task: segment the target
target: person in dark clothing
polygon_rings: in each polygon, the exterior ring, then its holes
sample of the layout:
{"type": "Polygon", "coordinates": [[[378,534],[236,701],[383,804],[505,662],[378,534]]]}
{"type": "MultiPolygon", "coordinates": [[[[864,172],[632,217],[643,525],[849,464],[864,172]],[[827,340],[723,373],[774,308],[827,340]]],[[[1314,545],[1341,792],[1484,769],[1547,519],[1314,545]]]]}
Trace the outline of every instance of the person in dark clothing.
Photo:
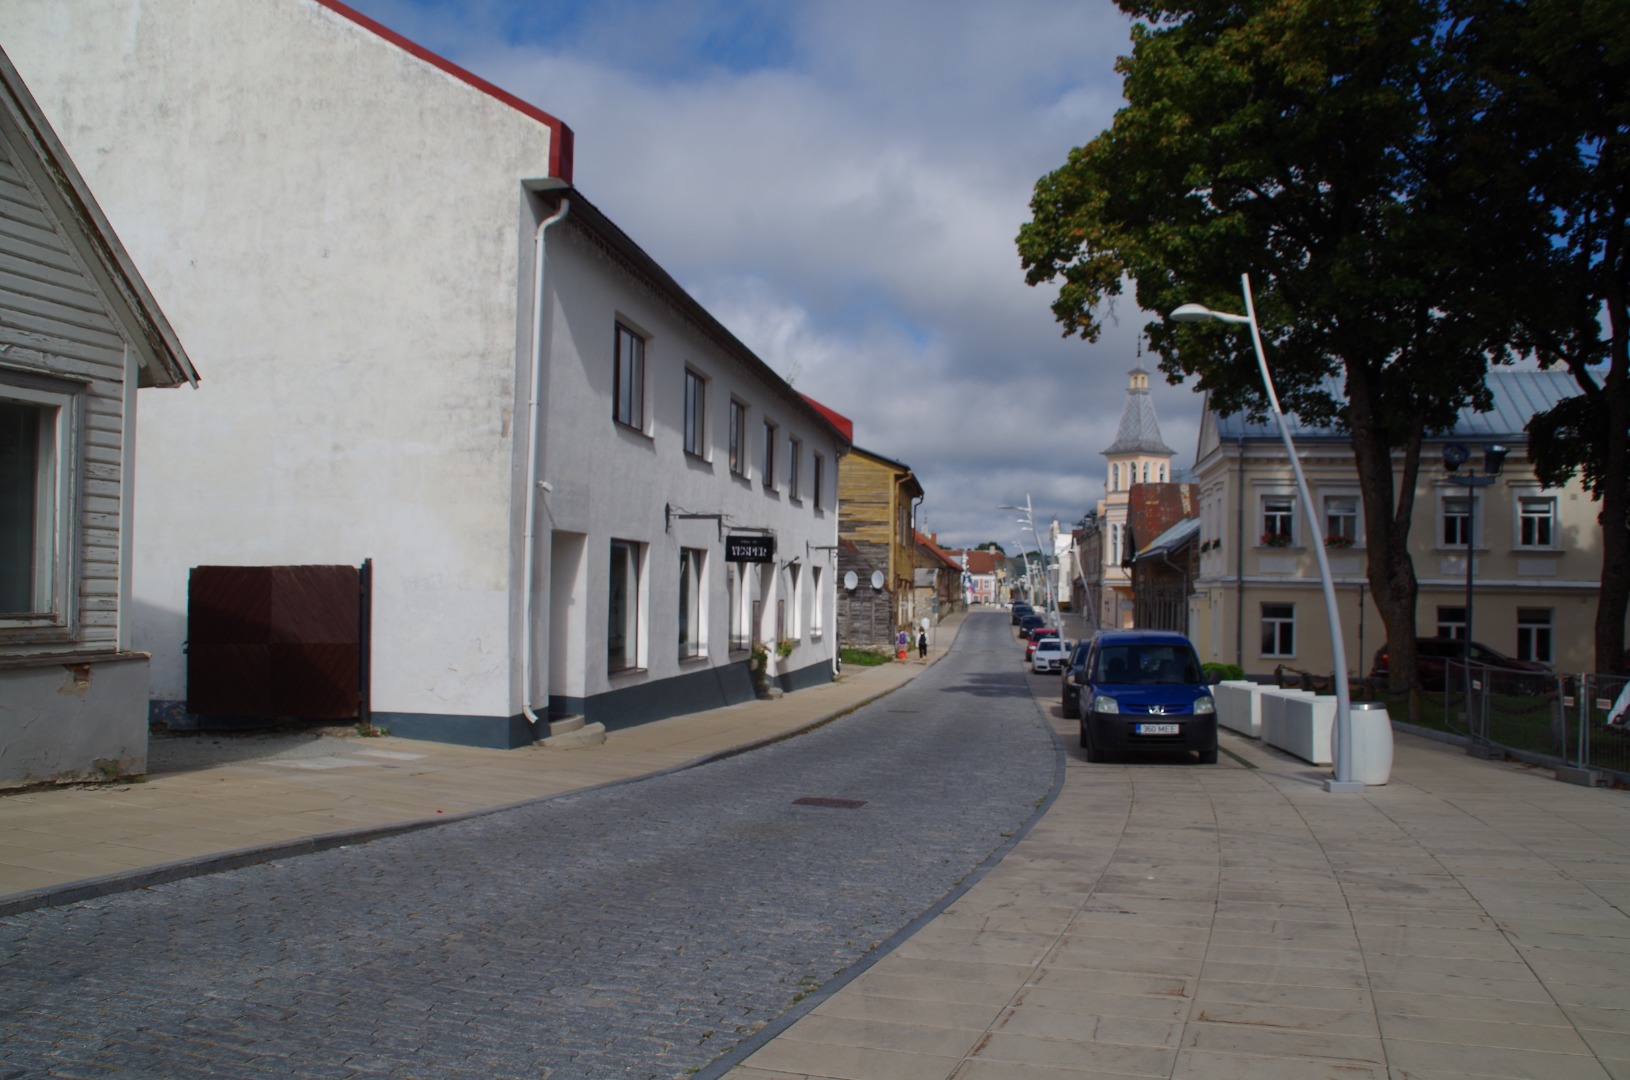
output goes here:
{"type": "Polygon", "coordinates": [[[925,630],[919,631],[917,644],[920,659],[925,661],[928,648],[928,638],[925,630]]]}

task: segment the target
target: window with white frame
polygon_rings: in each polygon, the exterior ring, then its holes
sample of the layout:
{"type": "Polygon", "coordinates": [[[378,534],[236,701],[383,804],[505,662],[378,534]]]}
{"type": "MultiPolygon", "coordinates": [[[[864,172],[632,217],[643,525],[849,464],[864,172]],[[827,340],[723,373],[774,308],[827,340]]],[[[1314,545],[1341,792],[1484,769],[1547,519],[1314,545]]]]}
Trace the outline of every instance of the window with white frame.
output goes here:
{"type": "Polygon", "coordinates": [[[1352,546],[1358,539],[1358,518],[1359,498],[1353,495],[1330,495],[1324,497],[1324,514],[1325,532],[1324,541],[1327,546],[1341,548],[1352,546]]]}
{"type": "Polygon", "coordinates": [[[800,468],[803,455],[803,445],[800,439],[793,437],[789,437],[789,447],[787,463],[787,480],[789,497],[795,501],[801,501],[800,478],[800,468]]]}
{"type": "Polygon", "coordinates": [[[1471,518],[1472,502],[1470,495],[1442,495],[1440,506],[1440,545],[1446,547],[1466,547],[1470,540],[1472,524],[1471,518]]]}
{"type": "Polygon", "coordinates": [[[75,622],[71,608],[76,531],[74,514],[79,390],[46,379],[0,376],[0,629],[67,631],[75,622]]]}
{"type": "Polygon", "coordinates": [[[678,639],[680,659],[697,658],[705,652],[705,568],[706,552],[700,549],[680,548],[680,559],[678,639]]]}
{"type": "Polygon", "coordinates": [[[813,504],[815,510],[824,510],[824,487],[825,457],[817,452],[813,459],[812,483],[813,491],[813,504]]]}
{"type": "Polygon", "coordinates": [[[731,473],[740,476],[745,476],[747,467],[747,406],[733,397],[730,402],[728,443],[729,465],[731,473]]]}
{"type": "Polygon", "coordinates": [[[1552,613],[1550,609],[1531,609],[1519,608],[1517,614],[1517,659],[1549,664],[1553,662],[1552,613]]]}
{"type": "Polygon", "coordinates": [[[687,368],[684,373],[684,451],[689,455],[706,457],[706,380],[699,373],[687,368]]]}
{"type": "Polygon", "coordinates": [[[1524,548],[1554,548],[1557,543],[1557,501],[1555,496],[1523,495],[1518,498],[1518,515],[1519,525],[1518,546],[1524,548]]]}
{"type": "Polygon", "coordinates": [[[1262,544],[1269,546],[1285,546],[1292,542],[1294,535],[1295,497],[1288,495],[1269,495],[1262,498],[1262,544]]]}
{"type": "Polygon", "coordinates": [[[1111,492],[1118,490],[1119,478],[1119,463],[1111,463],[1109,467],[1109,480],[1108,487],[1111,492]]]}
{"type": "Polygon", "coordinates": [[[805,599],[805,588],[804,573],[801,564],[795,562],[790,564],[787,570],[788,594],[792,601],[786,617],[785,637],[795,640],[801,639],[802,634],[802,616],[805,599]]]}
{"type": "Polygon", "coordinates": [[[1437,612],[1436,636],[1463,640],[1466,633],[1466,610],[1464,606],[1438,606],[1437,612]]]}
{"type": "Polygon", "coordinates": [[[824,632],[824,619],[823,612],[824,608],[822,588],[823,568],[818,566],[810,568],[811,582],[810,632],[812,638],[818,639],[822,637],[824,632]]]}
{"type": "Polygon", "coordinates": [[[763,426],[762,462],[761,471],[763,485],[767,488],[775,487],[775,473],[777,426],[766,419],[763,426]]]}
{"type": "Polygon", "coordinates": [[[643,431],[644,427],[645,339],[619,320],[615,325],[616,357],[613,400],[614,418],[618,423],[643,431]]]}
{"type": "Polygon", "coordinates": [[[742,651],[751,648],[750,632],[746,616],[747,593],[750,586],[747,574],[742,563],[729,563],[727,569],[727,595],[729,627],[729,648],[733,651],[742,651]]]}
{"type": "Polygon", "coordinates": [[[1295,653],[1295,604],[1262,603],[1261,608],[1261,655],[1265,657],[1293,657],[1295,653]]]}
{"type": "Polygon", "coordinates": [[[608,670],[614,672],[642,667],[641,652],[642,609],[644,604],[642,581],[643,544],[626,540],[613,539],[610,543],[607,638],[608,670]]]}

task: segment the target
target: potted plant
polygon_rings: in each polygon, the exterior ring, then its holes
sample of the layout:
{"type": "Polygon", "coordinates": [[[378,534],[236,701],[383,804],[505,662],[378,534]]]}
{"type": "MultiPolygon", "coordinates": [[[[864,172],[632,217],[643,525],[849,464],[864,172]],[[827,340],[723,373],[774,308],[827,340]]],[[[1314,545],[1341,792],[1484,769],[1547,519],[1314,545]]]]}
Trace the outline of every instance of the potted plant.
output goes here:
{"type": "Polygon", "coordinates": [[[1285,548],[1290,546],[1292,540],[1291,536],[1287,534],[1271,533],[1264,533],[1261,538],[1261,545],[1272,548],[1285,548]]]}
{"type": "Polygon", "coordinates": [[[1325,538],[1325,544],[1327,548],[1344,549],[1349,548],[1353,546],[1355,541],[1352,537],[1340,535],[1333,535],[1325,538]]]}

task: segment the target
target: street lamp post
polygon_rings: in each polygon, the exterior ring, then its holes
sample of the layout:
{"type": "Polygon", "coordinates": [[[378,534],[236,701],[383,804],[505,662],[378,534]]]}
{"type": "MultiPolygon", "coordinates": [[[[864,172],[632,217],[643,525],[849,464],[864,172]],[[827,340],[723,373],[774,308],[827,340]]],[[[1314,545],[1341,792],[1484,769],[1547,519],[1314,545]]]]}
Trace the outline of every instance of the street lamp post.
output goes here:
{"type": "Polygon", "coordinates": [[[1326,791],[1338,793],[1363,793],[1367,785],[1353,779],[1354,756],[1350,701],[1344,642],[1333,582],[1323,539],[1323,530],[1272,382],[1265,355],[1248,274],[1241,274],[1241,285],[1246,311],[1245,316],[1216,312],[1198,304],[1185,304],[1173,311],[1170,317],[1178,322],[1199,322],[1212,320],[1249,327],[1265,390],[1292,468],[1308,523],[1321,580],[1332,647],[1336,697],[1334,778],[1325,782],[1326,791]]]}
{"type": "Polygon", "coordinates": [[[1474,576],[1475,489],[1495,484],[1510,448],[1499,444],[1490,445],[1484,449],[1484,469],[1482,474],[1460,473],[1459,468],[1469,460],[1470,453],[1466,447],[1457,443],[1445,444],[1442,453],[1447,481],[1466,489],[1465,541],[1466,555],[1465,627],[1463,636],[1464,704],[1469,732],[1472,724],[1471,710],[1472,704],[1471,650],[1473,620],[1474,576]]]}
{"type": "MultiPolygon", "coordinates": [[[[1017,521],[1028,526],[1038,545],[1038,554],[1042,564],[1041,569],[1052,623],[1059,631],[1060,640],[1063,640],[1062,614],[1055,599],[1052,575],[1048,572],[1047,556],[1034,523],[1030,497],[1027,493],[1027,500],[1025,506],[999,504],[998,508],[1025,512],[1026,517],[1017,521]]],[[[1028,574],[1028,560],[1026,560],[1028,574]]]]}

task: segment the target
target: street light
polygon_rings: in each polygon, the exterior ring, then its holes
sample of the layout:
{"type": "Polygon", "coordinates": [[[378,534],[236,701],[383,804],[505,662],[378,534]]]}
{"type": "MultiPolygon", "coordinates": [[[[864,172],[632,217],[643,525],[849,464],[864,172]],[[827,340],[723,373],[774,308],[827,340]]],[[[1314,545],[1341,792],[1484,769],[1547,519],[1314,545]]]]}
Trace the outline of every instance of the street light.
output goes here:
{"type": "MultiPolygon", "coordinates": [[[[1027,493],[1027,501],[1024,507],[1008,504],[999,504],[997,508],[1024,511],[1026,518],[1016,519],[1019,523],[1028,525],[1038,547],[1038,554],[1042,563],[1042,574],[1046,587],[1048,606],[1054,626],[1058,628],[1061,641],[1063,637],[1062,614],[1055,599],[1052,578],[1048,571],[1046,554],[1035,526],[1030,497],[1027,493]]],[[[1029,571],[1027,558],[1026,559],[1027,575],[1029,571]]]]}
{"type": "Polygon", "coordinates": [[[1465,526],[1466,566],[1465,628],[1463,637],[1464,703],[1469,731],[1471,722],[1471,659],[1474,565],[1475,488],[1491,486],[1498,478],[1510,448],[1496,443],[1485,448],[1483,474],[1459,473],[1458,469],[1470,459],[1470,452],[1463,444],[1449,443],[1443,447],[1442,456],[1448,482],[1467,489],[1465,526]]]}
{"type": "Polygon", "coordinates": [[[1184,304],[1170,314],[1174,322],[1202,322],[1212,320],[1249,327],[1265,390],[1291,464],[1308,523],[1321,580],[1331,640],[1335,672],[1336,710],[1334,735],[1336,746],[1334,778],[1325,782],[1326,791],[1340,793],[1363,793],[1367,785],[1352,779],[1354,757],[1348,681],[1344,643],[1331,573],[1323,541],[1323,530],[1272,382],[1265,356],[1248,274],[1241,274],[1241,285],[1246,311],[1245,315],[1216,312],[1198,304],[1184,304]]]}

